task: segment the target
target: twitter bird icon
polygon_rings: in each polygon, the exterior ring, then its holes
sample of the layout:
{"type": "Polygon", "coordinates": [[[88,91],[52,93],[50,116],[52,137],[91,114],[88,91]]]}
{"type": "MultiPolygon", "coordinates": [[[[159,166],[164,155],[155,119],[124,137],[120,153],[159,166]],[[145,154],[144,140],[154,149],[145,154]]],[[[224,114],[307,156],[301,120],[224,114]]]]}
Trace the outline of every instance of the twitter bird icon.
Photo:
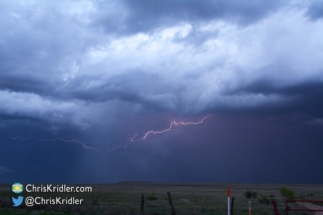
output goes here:
{"type": "Polygon", "coordinates": [[[16,207],[21,205],[23,201],[24,196],[23,198],[23,196],[18,196],[18,198],[16,198],[12,197],[13,206],[16,207]]]}

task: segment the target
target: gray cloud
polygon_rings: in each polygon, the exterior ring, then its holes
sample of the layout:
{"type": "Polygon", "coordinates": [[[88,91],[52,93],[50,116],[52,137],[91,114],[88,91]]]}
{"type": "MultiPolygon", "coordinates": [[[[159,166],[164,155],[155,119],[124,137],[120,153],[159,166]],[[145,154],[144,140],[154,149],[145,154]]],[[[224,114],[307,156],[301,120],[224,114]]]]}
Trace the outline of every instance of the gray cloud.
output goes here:
{"type": "MultiPolygon", "coordinates": [[[[61,156],[60,164],[67,162],[74,165],[80,162],[80,168],[72,171],[76,175],[82,175],[90,181],[88,170],[98,177],[97,181],[125,179],[142,172],[140,180],[155,174],[152,180],[159,180],[168,169],[164,162],[175,165],[170,171],[175,175],[172,179],[181,180],[187,176],[201,180],[191,172],[199,172],[206,179],[215,179],[215,175],[209,176],[195,164],[187,161],[193,152],[197,152],[196,159],[201,167],[207,163],[217,163],[223,158],[221,153],[217,154],[218,158],[211,159],[207,151],[231,151],[225,144],[232,146],[243,144],[250,148],[255,146],[260,158],[268,154],[255,144],[264,140],[252,131],[260,126],[259,134],[269,137],[281,134],[273,124],[287,126],[281,139],[273,139],[274,145],[285,144],[286,148],[293,147],[292,142],[297,142],[299,148],[309,154],[320,150],[321,137],[318,131],[322,127],[323,65],[323,36],[319,2],[277,1],[201,1],[175,1],[75,1],[47,2],[36,1],[24,3],[14,2],[0,2],[0,26],[3,30],[0,39],[0,130],[3,146],[0,163],[19,172],[36,167],[43,158],[46,162],[38,168],[40,173],[44,171],[57,179],[50,171],[64,175],[71,166],[58,170],[56,158],[61,156]],[[138,140],[126,150],[119,149],[113,154],[96,156],[95,152],[84,149],[81,145],[65,145],[57,140],[46,145],[36,141],[15,141],[9,138],[15,136],[53,138],[59,136],[68,139],[80,139],[91,146],[106,150],[125,143],[137,132],[139,138],[150,129],[165,129],[173,119],[198,121],[207,114],[220,115],[220,125],[213,121],[209,126],[198,128],[209,132],[200,133],[195,130],[177,128],[160,139],[138,140]],[[19,171],[20,158],[16,161],[7,156],[17,148],[21,149],[18,154],[27,160],[36,152],[50,150],[50,160],[45,154],[38,159],[27,162],[19,171]],[[307,150],[300,144],[312,135],[315,137],[307,150]],[[114,176],[100,176],[103,162],[107,171],[115,172],[114,176]],[[239,138],[239,143],[224,134],[229,131],[239,138]],[[294,138],[293,134],[304,129],[304,138],[294,138]],[[244,130],[243,123],[251,123],[250,130],[244,130]],[[272,119],[271,123],[263,122],[264,118],[272,119]],[[215,138],[221,147],[213,146],[215,138]],[[242,125],[238,130],[234,124],[242,125]],[[94,169],[90,163],[98,164],[94,169]],[[188,152],[181,149],[187,146],[188,152]],[[12,166],[6,164],[10,161],[12,166]]],[[[69,180],[77,181],[76,176],[69,174],[69,180]]],[[[249,164],[241,158],[237,158],[237,162],[249,164]]],[[[270,142],[264,141],[263,147],[267,149],[270,142]]],[[[217,165],[219,172],[225,168],[217,165]]],[[[294,162],[295,157],[288,155],[294,162]]],[[[0,171],[4,172],[4,167],[0,167],[0,171]]]]}
{"type": "Polygon", "coordinates": [[[66,103],[78,100],[78,106],[90,102],[105,102],[111,100],[118,100],[132,103],[137,110],[156,111],[202,112],[222,110],[232,107],[235,111],[241,107],[256,107],[259,100],[260,105],[280,102],[287,98],[282,91],[269,95],[260,91],[247,94],[228,95],[232,91],[236,92],[247,84],[251,86],[259,84],[257,80],[266,79],[269,84],[285,82],[278,71],[287,70],[281,74],[292,77],[287,85],[295,85],[308,72],[308,77],[320,75],[322,67],[318,61],[321,57],[318,51],[321,44],[315,39],[303,45],[297,32],[302,32],[303,27],[309,28],[306,37],[310,40],[316,33],[316,25],[308,23],[299,11],[283,8],[288,3],[279,1],[265,2],[250,2],[246,5],[235,2],[208,2],[201,4],[194,1],[158,2],[127,2],[111,2],[97,3],[93,2],[75,3],[74,9],[67,10],[65,6],[71,2],[55,4],[38,4],[35,9],[25,10],[23,5],[16,7],[5,3],[8,11],[2,15],[10,21],[2,24],[17,27],[11,29],[15,36],[4,34],[1,54],[3,60],[0,85],[2,90],[31,93],[40,96],[44,100],[61,100],[66,103]],[[117,30],[103,32],[93,27],[102,25],[94,22],[111,7],[123,12],[119,17],[106,19],[115,24],[124,16],[131,17],[130,21],[139,24],[141,19],[151,23],[141,23],[151,30],[143,31],[135,24],[127,24],[128,19],[122,20],[118,26],[129,25],[140,30],[132,30],[122,38],[114,36],[117,30]],[[263,23],[249,22],[253,27],[236,27],[226,16],[232,18],[240,16],[245,20],[258,20],[263,19],[263,23]],[[311,58],[295,52],[291,55],[289,50],[318,53],[311,58]],[[298,26],[290,25],[286,14],[297,20],[298,26]],[[292,39],[286,36],[280,37],[282,27],[292,39]],[[28,22],[23,22],[31,13],[33,18],[28,22]],[[170,26],[163,18],[170,19],[170,26]],[[295,60],[299,67],[294,68],[295,60]],[[18,35],[24,35],[23,41],[18,35]],[[188,21],[182,18],[188,16],[188,21]],[[278,18],[282,22],[277,24],[278,18]],[[136,34],[141,31],[145,34],[136,34]],[[285,47],[283,51],[281,44],[285,47]]]}
{"type": "Polygon", "coordinates": [[[112,13],[101,13],[97,20],[93,23],[102,25],[107,33],[133,34],[134,33],[151,31],[157,28],[169,26],[177,22],[183,22],[196,23],[214,20],[223,20],[244,25],[258,21],[277,9],[285,3],[284,1],[255,1],[241,2],[233,0],[234,1],[203,1],[203,3],[192,0],[186,1],[182,0],[176,1],[127,1],[127,0],[120,3],[111,3],[110,1],[101,3],[100,6],[106,9],[113,8],[117,10],[112,13]]]}
{"type": "Polygon", "coordinates": [[[310,5],[307,10],[307,15],[313,20],[321,19],[323,16],[323,2],[321,1],[312,1],[310,5]]]}

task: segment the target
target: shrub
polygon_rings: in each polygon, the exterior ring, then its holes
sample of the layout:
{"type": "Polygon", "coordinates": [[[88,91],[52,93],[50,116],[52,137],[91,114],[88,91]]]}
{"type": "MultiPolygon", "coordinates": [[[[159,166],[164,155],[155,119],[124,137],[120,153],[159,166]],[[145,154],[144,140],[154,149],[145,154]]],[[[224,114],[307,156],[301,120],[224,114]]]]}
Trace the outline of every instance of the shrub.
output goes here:
{"type": "Polygon", "coordinates": [[[252,198],[257,198],[257,193],[255,192],[253,192],[249,190],[245,192],[244,195],[245,197],[249,199],[249,198],[254,197],[252,198]]]}
{"type": "Polygon", "coordinates": [[[298,198],[302,200],[306,199],[305,198],[305,195],[301,194],[301,196],[300,194],[298,198]]]}
{"type": "Polygon", "coordinates": [[[267,204],[267,206],[270,202],[270,200],[265,196],[260,194],[260,198],[258,200],[259,203],[263,204],[267,204]]]}
{"type": "Polygon", "coordinates": [[[258,194],[255,192],[253,192],[252,196],[254,197],[252,198],[257,198],[258,194]]]}
{"type": "Polygon", "coordinates": [[[157,198],[154,194],[153,192],[152,194],[148,194],[147,199],[148,200],[156,200],[157,198]]]}
{"type": "Polygon", "coordinates": [[[295,199],[295,197],[294,192],[285,187],[282,187],[280,190],[281,195],[285,197],[287,199],[291,200],[295,199]]]}

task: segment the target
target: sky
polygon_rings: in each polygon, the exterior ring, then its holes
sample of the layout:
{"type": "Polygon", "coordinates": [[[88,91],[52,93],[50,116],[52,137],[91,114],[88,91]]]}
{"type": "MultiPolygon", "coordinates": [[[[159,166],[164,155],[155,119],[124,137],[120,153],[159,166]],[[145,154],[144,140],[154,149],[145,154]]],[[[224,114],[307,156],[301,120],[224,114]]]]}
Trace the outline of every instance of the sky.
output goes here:
{"type": "Polygon", "coordinates": [[[26,182],[35,183],[113,183],[122,181],[199,182],[280,183],[323,183],[323,5],[323,1],[256,0],[248,1],[226,0],[164,0],[80,1],[76,0],[54,1],[17,1],[0,1],[0,183],[26,182]]]}

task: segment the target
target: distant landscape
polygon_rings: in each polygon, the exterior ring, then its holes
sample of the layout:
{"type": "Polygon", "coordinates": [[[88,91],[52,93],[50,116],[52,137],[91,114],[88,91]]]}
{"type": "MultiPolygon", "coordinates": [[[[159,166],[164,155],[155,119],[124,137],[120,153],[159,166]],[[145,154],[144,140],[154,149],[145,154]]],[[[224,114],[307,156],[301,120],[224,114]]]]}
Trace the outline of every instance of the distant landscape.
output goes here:
{"type": "MultiPolygon", "coordinates": [[[[8,197],[12,196],[10,185],[1,185],[1,205],[0,214],[83,214],[121,215],[132,214],[140,214],[141,195],[143,192],[145,201],[144,210],[144,214],[172,214],[168,200],[167,192],[170,192],[173,204],[176,214],[188,214],[223,215],[227,214],[227,188],[230,187],[231,191],[231,198],[234,198],[233,215],[248,214],[248,202],[251,201],[253,215],[254,214],[270,215],[274,213],[273,207],[271,201],[276,200],[280,214],[284,214],[285,204],[285,198],[281,195],[280,190],[283,186],[293,191],[296,199],[317,200],[323,200],[323,185],[305,184],[260,184],[222,183],[208,183],[194,184],[186,183],[182,184],[178,183],[160,183],[138,182],[121,182],[114,184],[109,184],[93,185],[93,192],[81,194],[60,194],[62,196],[74,196],[78,198],[84,198],[85,203],[80,206],[65,206],[61,207],[56,205],[28,208],[23,206],[18,209],[11,207],[8,203],[8,197]],[[257,193],[257,197],[248,199],[243,193],[250,191],[257,193]],[[270,200],[269,204],[258,202],[264,197],[270,200]]],[[[33,196],[54,196],[59,194],[33,193],[33,196]]],[[[288,214],[304,214],[304,212],[293,212],[288,214]]],[[[301,207],[298,205],[294,204],[290,204],[291,207],[301,207]]]]}

